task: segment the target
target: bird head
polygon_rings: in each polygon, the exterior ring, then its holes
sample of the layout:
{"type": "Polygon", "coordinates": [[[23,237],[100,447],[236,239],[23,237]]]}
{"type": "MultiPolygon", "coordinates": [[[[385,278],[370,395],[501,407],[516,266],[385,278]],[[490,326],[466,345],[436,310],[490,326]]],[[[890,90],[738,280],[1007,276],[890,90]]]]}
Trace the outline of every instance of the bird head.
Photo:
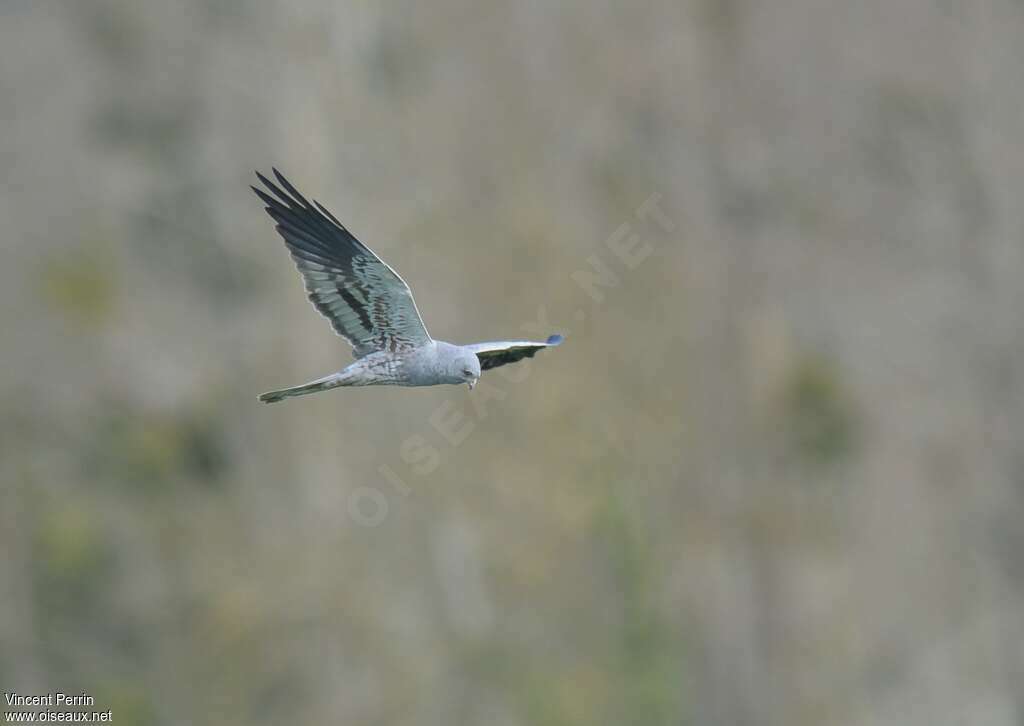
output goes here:
{"type": "Polygon", "coordinates": [[[470,390],[474,388],[481,374],[480,362],[475,353],[467,352],[463,355],[460,355],[456,362],[457,373],[460,381],[467,383],[470,390]]]}

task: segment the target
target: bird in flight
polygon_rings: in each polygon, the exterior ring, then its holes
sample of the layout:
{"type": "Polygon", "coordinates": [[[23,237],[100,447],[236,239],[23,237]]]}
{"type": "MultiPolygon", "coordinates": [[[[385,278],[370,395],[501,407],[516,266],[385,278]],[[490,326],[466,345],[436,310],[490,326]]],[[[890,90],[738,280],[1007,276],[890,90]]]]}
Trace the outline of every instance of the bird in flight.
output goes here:
{"type": "Polygon", "coordinates": [[[267,392],[259,396],[260,401],[270,403],[344,386],[391,385],[422,386],[465,383],[472,389],[483,371],[534,356],[541,349],[562,343],[562,335],[551,335],[544,341],[499,341],[457,345],[432,339],[426,330],[409,287],[397,273],[357,239],[319,202],[309,203],[277,169],[273,170],[279,186],[258,172],[257,176],[267,190],[251,187],[265,205],[304,280],[308,296],[314,307],[330,322],[335,332],[350,343],[356,360],[342,370],[299,386],[267,392]]]}

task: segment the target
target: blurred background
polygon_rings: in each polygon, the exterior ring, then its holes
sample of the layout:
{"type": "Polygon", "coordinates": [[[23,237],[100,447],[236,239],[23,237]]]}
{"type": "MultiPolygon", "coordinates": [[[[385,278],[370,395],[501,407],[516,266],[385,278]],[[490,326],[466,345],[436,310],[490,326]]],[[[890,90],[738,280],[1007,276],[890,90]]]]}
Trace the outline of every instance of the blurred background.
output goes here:
{"type": "Polygon", "coordinates": [[[123,726],[158,724],[1006,724],[1024,724],[1024,243],[1024,84],[1024,6],[1011,0],[866,2],[711,0],[549,3],[97,0],[76,2],[0,2],[0,303],[4,312],[0,345],[0,689],[27,694],[86,691],[123,726]],[[249,185],[276,165],[406,277],[433,336],[457,342],[565,333],[568,342],[524,365],[487,373],[480,388],[354,389],[263,407],[256,394],[318,377],[348,364],[348,347],[306,303],[299,277],[249,185]]]}

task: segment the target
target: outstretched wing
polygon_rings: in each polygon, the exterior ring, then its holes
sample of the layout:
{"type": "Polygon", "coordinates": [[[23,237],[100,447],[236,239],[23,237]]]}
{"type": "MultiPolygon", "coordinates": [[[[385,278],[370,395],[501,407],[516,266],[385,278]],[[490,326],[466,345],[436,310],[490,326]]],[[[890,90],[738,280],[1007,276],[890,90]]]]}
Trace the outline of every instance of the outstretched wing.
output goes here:
{"type": "Polygon", "coordinates": [[[482,370],[486,370],[522,360],[527,357],[533,357],[536,352],[545,348],[559,345],[565,339],[560,334],[553,334],[545,342],[527,341],[499,341],[471,344],[464,347],[473,351],[477,355],[482,370]]]}
{"type": "Polygon", "coordinates": [[[274,196],[256,187],[251,187],[265,204],[304,279],[309,298],[317,310],[329,320],[334,330],[352,345],[357,358],[378,350],[394,351],[423,345],[431,341],[408,286],[396,272],[353,236],[335,217],[316,201],[312,205],[274,168],[274,174],[283,190],[257,171],[258,178],[274,196]]]}

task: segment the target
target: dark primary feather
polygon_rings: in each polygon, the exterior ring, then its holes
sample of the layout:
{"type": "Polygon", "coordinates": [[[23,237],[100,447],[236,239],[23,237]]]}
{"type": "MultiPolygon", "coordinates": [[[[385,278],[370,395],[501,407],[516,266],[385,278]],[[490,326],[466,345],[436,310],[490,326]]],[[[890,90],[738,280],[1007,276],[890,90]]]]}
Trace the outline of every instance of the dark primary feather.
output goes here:
{"type": "Polygon", "coordinates": [[[486,370],[522,360],[524,358],[531,358],[540,350],[558,345],[565,339],[560,334],[553,334],[545,342],[523,341],[506,341],[474,344],[466,347],[473,349],[479,359],[482,370],[486,370]]]}
{"type": "Polygon", "coordinates": [[[408,287],[399,275],[357,239],[329,212],[317,202],[311,203],[275,168],[276,184],[258,172],[257,176],[271,194],[257,187],[252,189],[265,204],[304,279],[309,298],[318,311],[328,319],[336,332],[350,342],[357,358],[376,350],[394,350],[422,345],[430,341],[408,287]]]}

